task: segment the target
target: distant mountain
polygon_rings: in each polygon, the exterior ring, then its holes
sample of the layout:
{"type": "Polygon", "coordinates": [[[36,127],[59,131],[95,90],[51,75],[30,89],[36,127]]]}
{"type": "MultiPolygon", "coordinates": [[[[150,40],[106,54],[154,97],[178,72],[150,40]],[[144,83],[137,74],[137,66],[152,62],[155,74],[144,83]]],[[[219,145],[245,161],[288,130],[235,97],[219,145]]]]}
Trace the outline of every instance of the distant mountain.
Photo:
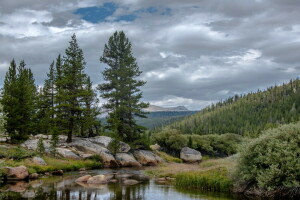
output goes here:
{"type": "Polygon", "coordinates": [[[148,108],[144,109],[146,112],[173,112],[177,111],[175,112],[180,111],[189,111],[185,106],[169,107],[168,108],[164,107],[157,106],[153,105],[150,105],[148,108]]]}

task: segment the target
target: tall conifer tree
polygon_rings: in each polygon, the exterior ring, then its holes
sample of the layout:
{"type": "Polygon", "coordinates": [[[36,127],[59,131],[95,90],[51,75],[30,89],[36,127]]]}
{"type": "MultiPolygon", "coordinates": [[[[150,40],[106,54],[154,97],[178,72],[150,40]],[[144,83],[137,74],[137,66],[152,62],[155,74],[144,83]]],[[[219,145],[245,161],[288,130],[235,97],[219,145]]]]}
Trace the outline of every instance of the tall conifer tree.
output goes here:
{"type": "Polygon", "coordinates": [[[109,39],[108,44],[105,45],[103,54],[99,60],[109,66],[102,73],[106,82],[98,86],[103,98],[107,99],[107,103],[103,106],[110,111],[107,122],[109,123],[108,128],[120,136],[121,139],[130,142],[134,142],[146,128],[137,125],[134,117],[146,117],[142,109],[148,107],[148,104],[140,101],[142,97],[142,93],[139,88],[145,84],[145,81],[139,80],[137,79],[142,72],[140,71],[135,59],[132,54],[132,47],[130,42],[123,31],[119,32],[115,32],[109,39]]]}
{"type": "Polygon", "coordinates": [[[14,60],[13,60],[10,65],[8,72],[6,74],[2,95],[2,99],[3,109],[6,114],[7,124],[6,122],[5,128],[10,137],[12,142],[20,142],[26,139],[30,133],[34,133],[34,114],[36,111],[36,87],[34,83],[34,79],[31,70],[25,67],[25,62],[21,61],[18,69],[14,60]]]}
{"type": "Polygon", "coordinates": [[[85,62],[83,52],[77,44],[76,35],[74,34],[71,39],[69,47],[66,49],[65,54],[66,54],[63,58],[63,63],[61,66],[61,77],[58,81],[60,89],[57,97],[60,103],[57,108],[62,114],[60,115],[62,124],[66,125],[65,130],[64,130],[68,135],[67,142],[72,142],[72,136],[75,132],[78,120],[82,114],[82,110],[81,106],[84,102],[84,97],[86,94],[83,86],[86,75],[84,71],[85,67],[85,62]]]}

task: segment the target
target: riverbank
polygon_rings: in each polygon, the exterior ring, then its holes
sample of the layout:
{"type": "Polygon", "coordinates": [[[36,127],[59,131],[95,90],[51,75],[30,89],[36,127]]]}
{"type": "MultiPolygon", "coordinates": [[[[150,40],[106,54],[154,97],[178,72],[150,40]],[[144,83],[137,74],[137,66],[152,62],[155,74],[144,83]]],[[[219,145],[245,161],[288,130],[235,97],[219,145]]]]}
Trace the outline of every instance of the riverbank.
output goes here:
{"type": "Polygon", "coordinates": [[[234,168],[236,165],[236,156],[230,156],[232,157],[213,159],[208,159],[203,161],[199,164],[197,163],[193,164],[181,163],[164,163],[159,165],[159,166],[147,168],[145,171],[145,173],[153,177],[160,179],[165,177],[169,177],[174,181],[168,181],[168,178],[166,178],[166,182],[172,184],[176,185],[177,187],[184,188],[198,189],[202,190],[222,192],[229,192],[233,191],[233,183],[232,175],[234,168]]]}

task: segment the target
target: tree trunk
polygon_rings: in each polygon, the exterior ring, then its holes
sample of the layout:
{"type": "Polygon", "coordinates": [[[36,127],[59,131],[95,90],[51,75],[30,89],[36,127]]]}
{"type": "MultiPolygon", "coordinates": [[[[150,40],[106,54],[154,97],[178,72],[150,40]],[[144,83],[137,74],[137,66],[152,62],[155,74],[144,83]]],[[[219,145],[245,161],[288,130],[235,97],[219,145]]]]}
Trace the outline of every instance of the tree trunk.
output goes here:
{"type": "Polygon", "coordinates": [[[74,120],[72,116],[69,123],[69,128],[66,142],[69,143],[73,142],[72,141],[72,137],[74,126],[74,120]]]}

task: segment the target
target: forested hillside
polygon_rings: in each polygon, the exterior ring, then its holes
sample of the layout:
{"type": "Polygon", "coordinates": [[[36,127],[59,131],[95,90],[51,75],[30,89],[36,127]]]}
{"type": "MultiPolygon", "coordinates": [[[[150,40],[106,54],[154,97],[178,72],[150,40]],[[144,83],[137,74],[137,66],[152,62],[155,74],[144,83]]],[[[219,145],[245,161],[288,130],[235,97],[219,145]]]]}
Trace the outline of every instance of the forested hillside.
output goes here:
{"type": "Polygon", "coordinates": [[[228,133],[235,133],[245,135],[255,136],[263,130],[271,127],[275,127],[279,124],[282,124],[299,121],[300,117],[300,80],[298,79],[293,80],[280,86],[274,86],[269,88],[265,91],[259,91],[245,95],[231,97],[224,101],[219,102],[210,106],[191,116],[189,116],[180,121],[176,121],[168,127],[180,130],[183,134],[198,134],[202,135],[215,133],[219,134],[228,133]]]}
{"type": "Polygon", "coordinates": [[[196,113],[198,111],[162,111],[160,112],[151,112],[146,115],[148,117],[146,118],[136,118],[138,124],[145,127],[149,129],[153,129],[158,128],[163,126],[168,125],[174,122],[175,121],[183,119],[185,117],[196,113]]]}

